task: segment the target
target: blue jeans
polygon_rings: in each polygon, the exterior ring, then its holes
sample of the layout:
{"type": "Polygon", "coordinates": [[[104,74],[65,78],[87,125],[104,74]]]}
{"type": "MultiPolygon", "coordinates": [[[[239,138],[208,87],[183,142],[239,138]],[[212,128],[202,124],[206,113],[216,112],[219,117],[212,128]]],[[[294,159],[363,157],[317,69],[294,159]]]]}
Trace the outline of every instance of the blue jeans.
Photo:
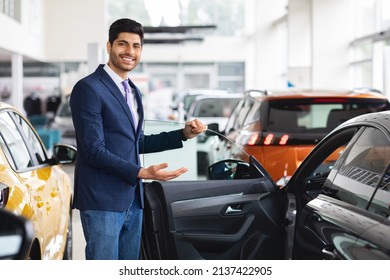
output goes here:
{"type": "Polygon", "coordinates": [[[127,211],[121,212],[86,210],[80,210],[80,216],[84,234],[86,241],[85,255],[87,260],[135,260],[139,259],[140,251],[140,246],[142,227],[142,208],[141,210],[139,195],[135,195],[132,203],[127,211]]]}

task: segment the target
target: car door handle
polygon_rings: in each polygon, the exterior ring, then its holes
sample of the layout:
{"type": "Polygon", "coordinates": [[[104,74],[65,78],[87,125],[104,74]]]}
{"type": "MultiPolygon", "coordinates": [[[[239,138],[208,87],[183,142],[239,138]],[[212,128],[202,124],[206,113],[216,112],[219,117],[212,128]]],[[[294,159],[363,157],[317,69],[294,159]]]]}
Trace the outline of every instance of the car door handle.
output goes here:
{"type": "Polygon", "coordinates": [[[232,206],[229,205],[225,211],[225,214],[229,214],[238,213],[242,212],[242,209],[240,209],[240,205],[236,205],[232,206]]]}
{"type": "Polygon", "coordinates": [[[324,259],[331,260],[337,259],[337,256],[332,249],[328,248],[323,248],[322,251],[323,256],[324,254],[324,259]]]}

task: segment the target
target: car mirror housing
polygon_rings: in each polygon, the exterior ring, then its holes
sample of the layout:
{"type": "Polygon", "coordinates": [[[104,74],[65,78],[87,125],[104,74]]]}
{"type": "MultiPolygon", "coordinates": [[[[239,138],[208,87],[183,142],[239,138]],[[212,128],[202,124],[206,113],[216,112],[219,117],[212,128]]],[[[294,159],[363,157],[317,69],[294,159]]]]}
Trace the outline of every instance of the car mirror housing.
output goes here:
{"type": "Polygon", "coordinates": [[[207,175],[209,179],[214,180],[240,179],[250,177],[250,169],[249,164],[241,160],[230,159],[221,161],[215,163],[208,167],[207,175]]]}
{"type": "Polygon", "coordinates": [[[208,128],[205,133],[208,136],[212,136],[217,134],[220,133],[219,128],[219,124],[217,123],[211,123],[207,125],[207,129],[208,128]]]}
{"type": "Polygon", "coordinates": [[[4,209],[0,209],[0,221],[1,219],[0,228],[0,259],[5,260],[23,260],[27,258],[30,247],[32,242],[33,234],[33,230],[32,225],[30,221],[21,216],[18,216],[4,209]]]}
{"type": "Polygon", "coordinates": [[[55,163],[58,164],[70,164],[74,162],[75,162],[76,158],[77,150],[76,148],[70,145],[60,144],[58,144],[53,147],[53,158],[55,163]]]}

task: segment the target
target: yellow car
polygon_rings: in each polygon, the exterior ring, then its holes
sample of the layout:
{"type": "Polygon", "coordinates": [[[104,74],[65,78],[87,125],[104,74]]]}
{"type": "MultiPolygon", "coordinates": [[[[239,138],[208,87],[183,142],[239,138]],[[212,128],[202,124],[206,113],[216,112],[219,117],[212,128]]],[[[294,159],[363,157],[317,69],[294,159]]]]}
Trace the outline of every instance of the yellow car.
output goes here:
{"type": "Polygon", "coordinates": [[[0,208],[4,208],[31,221],[33,226],[34,236],[28,259],[72,259],[72,207],[73,185],[69,176],[65,173],[60,164],[69,164],[74,162],[76,155],[76,148],[66,145],[55,145],[49,155],[42,141],[30,123],[20,112],[10,105],[0,102],[0,208]]]}

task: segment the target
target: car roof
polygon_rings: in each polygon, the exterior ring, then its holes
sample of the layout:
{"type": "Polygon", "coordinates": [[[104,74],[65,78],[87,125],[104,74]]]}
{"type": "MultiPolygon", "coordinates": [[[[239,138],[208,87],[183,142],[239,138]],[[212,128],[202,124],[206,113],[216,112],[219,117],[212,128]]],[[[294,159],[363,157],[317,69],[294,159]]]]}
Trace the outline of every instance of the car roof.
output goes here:
{"type": "Polygon", "coordinates": [[[344,90],[305,90],[289,89],[291,90],[268,91],[260,92],[256,92],[252,91],[247,93],[248,94],[255,99],[260,100],[267,100],[290,99],[313,98],[370,98],[387,99],[387,97],[378,91],[373,89],[366,89],[344,90]]]}
{"type": "Polygon", "coordinates": [[[221,94],[213,95],[215,94],[207,95],[199,95],[195,97],[194,102],[199,100],[210,99],[222,99],[239,98],[243,98],[244,96],[244,94],[242,93],[224,93],[226,94],[221,94]]]}
{"type": "Polygon", "coordinates": [[[192,95],[207,94],[205,95],[214,94],[226,94],[231,92],[229,90],[221,89],[187,89],[180,92],[184,95],[192,95]]]}
{"type": "Polygon", "coordinates": [[[15,108],[13,106],[9,104],[4,102],[0,102],[0,109],[11,108],[15,108]]]}

